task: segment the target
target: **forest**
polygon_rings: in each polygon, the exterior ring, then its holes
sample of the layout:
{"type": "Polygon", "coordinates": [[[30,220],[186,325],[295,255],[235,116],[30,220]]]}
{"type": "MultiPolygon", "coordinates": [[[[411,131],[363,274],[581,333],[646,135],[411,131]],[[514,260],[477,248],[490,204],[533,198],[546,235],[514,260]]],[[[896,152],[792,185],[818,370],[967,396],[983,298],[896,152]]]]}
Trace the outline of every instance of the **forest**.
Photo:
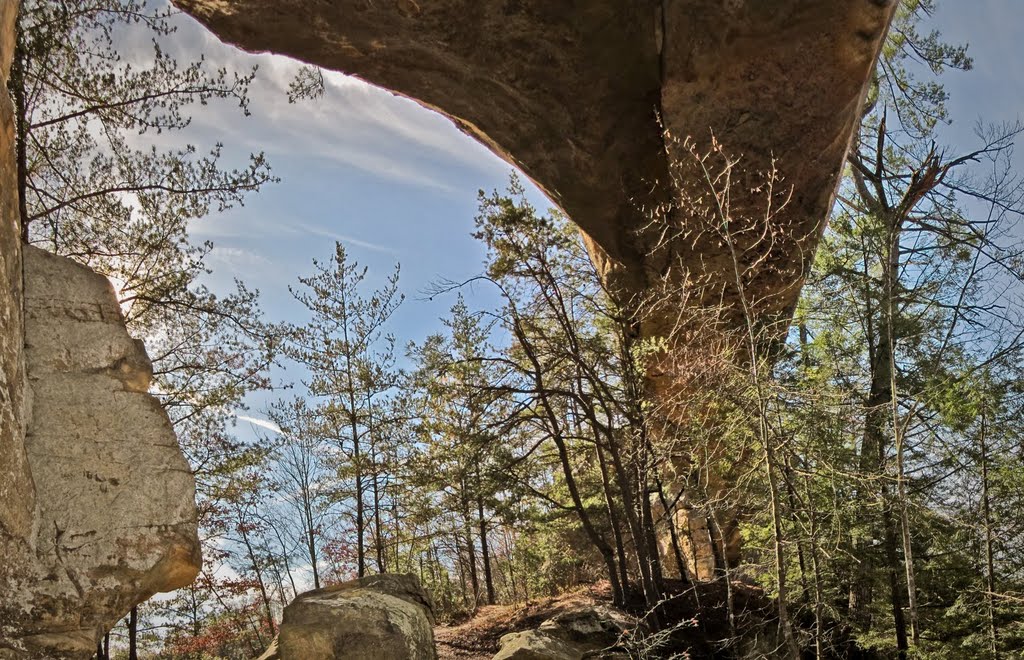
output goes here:
{"type": "MultiPolygon", "coordinates": [[[[212,291],[206,283],[212,246],[189,238],[189,222],[258,198],[276,180],[263,153],[233,168],[218,145],[161,149],[138,138],[183,130],[208,101],[229,100],[245,115],[256,70],[233,72],[174,59],[160,46],[174,35],[173,8],[141,0],[23,1],[11,79],[24,240],[87,265],[115,281],[130,331],[147,342],[158,394],[195,473],[204,567],[192,586],[150,599],[110,633],[98,658],[255,658],[274,636],[284,606],[303,591],[373,573],[413,573],[429,588],[442,623],[465,621],[487,605],[517,605],[591,586],[649,622],[653,633],[632,643],[631,657],[686,657],[680,641],[697,629],[726,657],[740,657],[751,616],[774,631],[778,657],[1009,658],[1024,654],[1024,236],[1024,181],[1013,167],[1013,146],[1024,125],[978,123],[975,146],[962,153],[941,143],[948,118],[942,73],[972,69],[966,45],[948,43],[928,24],[938,0],[905,0],[886,42],[814,262],[801,265],[803,286],[797,307],[782,309],[756,285],[766,256],[797,236],[773,220],[791,200],[784,170],[749,173],[728,145],[677,136],[672,203],[649,214],[667,237],[688,231],[727,247],[728,290],[705,285],[699,274],[671,262],[647,296],[624,299],[602,281],[575,226],[556,209],[535,209],[517,175],[504,190],[481,191],[472,235],[487,255],[476,278],[406,286],[397,263],[391,272],[371,273],[338,241],[289,284],[302,317],[273,320],[241,278],[233,291],[212,291]],[[425,295],[449,306],[430,336],[401,336],[393,317],[407,297],[425,295]],[[269,420],[255,439],[238,434],[237,414],[256,391],[275,401],[254,414],[269,420]],[[151,37],[149,68],[127,64],[119,50],[125,28],[151,37]],[[757,188],[758,208],[729,208],[737,186],[757,188]],[[470,287],[487,289],[501,304],[477,309],[462,295],[470,287]],[[270,366],[282,364],[291,381],[274,382],[270,366]],[[684,618],[670,604],[690,603],[684,618]]],[[[304,68],[285,103],[322,103],[323,77],[304,68]]]]}

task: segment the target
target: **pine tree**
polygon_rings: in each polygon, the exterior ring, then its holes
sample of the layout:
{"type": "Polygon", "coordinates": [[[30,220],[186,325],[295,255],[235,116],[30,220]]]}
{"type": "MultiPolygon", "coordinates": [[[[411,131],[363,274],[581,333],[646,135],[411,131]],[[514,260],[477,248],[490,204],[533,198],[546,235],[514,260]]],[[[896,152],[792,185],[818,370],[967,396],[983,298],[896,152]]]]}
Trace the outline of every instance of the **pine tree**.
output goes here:
{"type": "Polygon", "coordinates": [[[354,501],[353,525],[356,543],[357,575],[361,577],[367,573],[366,539],[383,504],[379,499],[372,500],[367,514],[368,498],[377,492],[383,476],[378,458],[385,450],[381,429],[384,398],[393,393],[399,381],[394,365],[394,337],[387,332],[387,323],[403,299],[397,288],[399,271],[397,267],[382,288],[367,295],[360,291],[368,270],[350,261],[342,244],[338,242],[330,261],[323,264],[314,259],[315,275],[299,278],[300,288],[292,290],[293,296],[310,312],[311,318],[305,325],[291,327],[285,353],[310,373],[304,384],[315,401],[314,413],[322,433],[340,453],[336,467],[339,480],[351,484],[350,495],[354,501]]]}

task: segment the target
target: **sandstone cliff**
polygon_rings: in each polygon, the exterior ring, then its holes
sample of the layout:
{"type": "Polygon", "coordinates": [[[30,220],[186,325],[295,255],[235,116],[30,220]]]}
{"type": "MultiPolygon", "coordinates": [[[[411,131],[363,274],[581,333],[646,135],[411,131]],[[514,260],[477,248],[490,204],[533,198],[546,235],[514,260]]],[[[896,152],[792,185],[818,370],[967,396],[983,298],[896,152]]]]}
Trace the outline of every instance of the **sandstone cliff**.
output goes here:
{"type": "MultiPolygon", "coordinates": [[[[198,570],[199,557],[193,480],[165,413],[148,391],[151,367],[142,345],[128,336],[114,291],[106,279],[68,260],[22,245],[19,227],[12,112],[8,94],[0,94],[0,657],[86,657],[95,650],[96,640],[129,609],[152,594],[189,584],[198,570]]],[[[0,82],[6,83],[12,51],[17,1],[0,0],[0,82]]]]}

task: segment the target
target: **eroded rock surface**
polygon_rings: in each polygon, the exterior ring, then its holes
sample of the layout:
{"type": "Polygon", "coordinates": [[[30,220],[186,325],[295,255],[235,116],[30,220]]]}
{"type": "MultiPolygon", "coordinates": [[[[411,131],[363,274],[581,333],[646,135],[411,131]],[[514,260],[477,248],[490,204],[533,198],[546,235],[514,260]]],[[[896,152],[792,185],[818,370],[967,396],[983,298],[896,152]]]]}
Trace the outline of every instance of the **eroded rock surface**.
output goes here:
{"type": "MultiPolygon", "coordinates": [[[[0,92],[0,658],[16,657],[17,640],[11,639],[25,611],[17,600],[23,594],[12,591],[12,585],[32,572],[32,540],[35,521],[35,491],[24,446],[24,434],[27,408],[23,340],[22,291],[22,264],[14,147],[13,110],[9,94],[0,92]]],[[[6,89],[14,43],[14,26],[18,4],[15,0],[0,0],[0,89],[6,89]]]]}
{"type": "Polygon", "coordinates": [[[7,645],[22,644],[28,653],[41,657],[86,657],[95,650],[96,640],[135,604],[156,593],[188,585],[197,574],[200,561],[192,476],[164,410],[148,391],[152,368],[141,343],[128,336],[114,290],[106,279],[83,266],[32,247],[23,248],[25,279],[25,359],[32,406],[24,442],[37,495],[34,533],[24,540],[32,552],[18,557],[22,572],[4,576],[4,602],[7,645]]]}
{"type": "Polygon", "coordinates": [[[765,170],[774,157],[794,193],[790,208],[775,221],[807,237],[775,255],[766,273],[786,265],[786,275],[766,278],[757,286],[780,292],[777,307],[792,305],[827,211],[862,101],[863,91],[895,5],[895,0],[777,0],[769,3],[746,0],[472,0],[175,0],[224,40],[251,51],[272,51],[360,77],[446,114],[462,129],[526,172],[593,240],[593,254],[604,272],[626,293],[642,290],[678,255],[692,268],[719,268],[722,245],[691,246],[682,238],[667,249],[651,253],[660,232],[646,227],[651,204],[665,199],[669,161],[680,156],[664,129],[681,138],[691,135],[706,145],[712,133],[753,172],[765,170]]]}
{"type": "MultiPolygon", "coordinates": [[[[412,0],[172,0],[227,42],[251,51],[272,51],[359,77],[439,111],[502,158],[520,167],[582,230],[592,257],[612,294],[627,308],[664,281],[684,286],[638,321],[640,335],[659,338],[677,330],[663,359],[648,370],[648,390],[670,424],[652,433],[671,442],[673,423],[688,421],[693,388],[690,358],[722,349],[702,333],[708,326],[735,333],[750,323],[766,328],[763,344],[784,335],[824,225],[851,138],[859,121],[866,85],[898,0],[412,0]],[[690,136],[699,155],[717,140],[727,158],[738,158],[727,213],[736,248],[733,253],[716,230],[709,230],[707,191],[685,142],[690,136]],[[768,197],[762,187],[769,170],[781,177],[768,197]],[[700,317],[714,307],[721,318],[700,317]]],[[[712,493],[729,488],[734,477],[712,473],[705,490],[712,493]]],[[[692,539],[703,564],[711,552],[706,540],[692,539]]],[[[730,559],[738,554],[738,537],[730,537],[724,552],[730,559]]],[[[673,457],[678,476],[690,470],[686,457],[673,457]]]]}
{"type": "MultiPolygon", "coordinates": [[[[817,239],[860,108],[864,87],[896,0],[780,0],[768,3],[745,0],[566,0],[336,0],[176,0],[226,40],[251,50],[269,50],[356,75],[441,111],[505,159],[521,166],[586,233],[596,262],[615,290],[627,296],[645,289],[677,258],[692,270],[723,276],[721,246],[674,241],[657,251],[645,209],[670,197],[666,183],[670,163],[680,155],[662,129],[707,143],[711,131],[755,173],[775,160],[794,196],[786,212],[772,219],[796,237],[762,265],[767,276],[752,279],[752,296],[773,300],[769,314],[792,306],[817,239]]],[[[145,594],[187,583],[198,563],[189,478],[165,419],[144,391],[147,378],[143,353],[123,333],[110,292],[72,264],[30,255],[28,320],[23,319],[10,100],[0,93],[0,553],[0,656],[24,643],[86,655],[96,634],[145,594]],[[68,275],[92,294],[58,299],[46,291],[68,275]],[[22,342],[28,336],[30,389],[25,387],[26,362],[22,342]]],[[[6,79],[17,1],[0,0],[0,78],[6,79]]],[[[368,599],[391,599],[415,609],[411,603],[375,592],[368,599]]]]}
{"type": "MultiPolygon", "coordinates": [[[[8,93],[0,93],[0,596],[4,590],[4,585],[25,572],[34,522],[35,494],[23,441],[26,408],[22,320],[22,271],[15,161],[13,151],[13,110],[8,93]]],[[[5,90],[14,43],[14,22],[18,6],[16,0],[0,0],[0,88],[5,90]]],[[[9,603],[0,597],[0,658],[7,629],[9,603]]]]}
{"type": "Polygon", "coordinates": [[[430,598],[414,576],[387,574],[367,577],[301,594],[285,608],[276,643],[276,650],[271,649],[262,657],[286,660],[302,660],[314,658],[321,660],[376,660],[382,658],[397,660],[434,660],[433,615],[430,598]]]}
{"type": "Polygon", "coordinates": [[[499,651],[492,660],[582,660],[585,647],[562,640],[536,630],[529,630],[507,634],[501,637],[499,651]]]}

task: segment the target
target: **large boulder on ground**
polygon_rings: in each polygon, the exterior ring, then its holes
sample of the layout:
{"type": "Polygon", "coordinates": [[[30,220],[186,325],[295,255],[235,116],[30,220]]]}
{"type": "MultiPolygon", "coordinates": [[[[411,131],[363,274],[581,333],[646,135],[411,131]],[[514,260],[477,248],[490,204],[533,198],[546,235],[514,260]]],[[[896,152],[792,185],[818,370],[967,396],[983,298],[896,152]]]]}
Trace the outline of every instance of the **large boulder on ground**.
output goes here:
{"type": "Polygon", "coordinates": [[[624,634],[634,631],[640,625],[635,618],[606,604],[595,604],[566,610],[557,614],[539,625],[539,631],[566,641],[591,647],[602,648],[614,646],[624,634]]]}
{"type": "Polygon", "coordinates": [[[499,651],[493,660],[580,660],[585,657],[620,657],[616,650],[624,636],[634,632],[642,624],[632,617],[612,607],[602,604],[594,604],[563,611],[544,621],[537,629],[507,634],[501,638],[499,651]]]}
{"type": "Polygon", "coordinates": [[[507,634],[501,637],[499,651],[492,660],[581,660],[586,649],[583,645],[572,643],[537,630],[529,630],[507,634]]]}
{"type": "MultiPolygon", "coordinates": [[[[0,606],[22,608],[22,615],[7,609],[4,624],[12,626],[8,637],[19,640],[31,657],[86,657],[95,651],[96,641],[136,604],[157,593],[185,586],[193,580],[200,566],[193,478],[166,413],[148,389],[153,368],[141,342],[129,335],[111,282],[86,267],[28,245],[23,251],[25,278],[24,300],[25,356],[30,404],[24,444],[36,492],[36,525],[29,562],[18,573],[0,581],[0,606]]],[[[0,637],[0,649],[11,640],[0,637]]]]}
{"type": "Polygon", "coordinates": [[[414,575],[388,575],[371,576],[301,594],[285,609],[277,640],[277,657],[283,660],[381,660],[434,660],[436,656],[433,634],[433,612],[430,598],[414,575]]]}

